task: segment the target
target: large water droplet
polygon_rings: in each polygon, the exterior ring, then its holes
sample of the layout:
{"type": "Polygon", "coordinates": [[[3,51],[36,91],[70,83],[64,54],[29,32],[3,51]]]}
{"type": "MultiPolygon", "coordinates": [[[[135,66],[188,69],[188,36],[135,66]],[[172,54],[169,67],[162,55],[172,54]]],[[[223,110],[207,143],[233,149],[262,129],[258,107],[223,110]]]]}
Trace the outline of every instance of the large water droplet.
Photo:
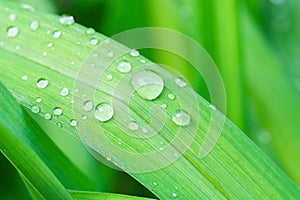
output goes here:
{"type": "Polygon", "coordinates": [[[8,37],[12,37],[12,38],[17,36],[19,33],[19,28],[15,26],[11,26],[7,28],[7,35],[8,37]]]}
{"type": "Polygon", "coordinates": [[[67,96],[69,93],[69,89],[65,87],[63,88],[62,88],[60,93],[62,97],[63,96],[67,96]]]}
{"type": "Polygon", "coordinates": [[[135,122],[131,122],[128,124],[128,128],[133,131],[139,130],[138,129],[139,127],[137,123],[135,122]]]}
{"type": "Polygon", "coordinates": [[[35,105],[31,107],[31,111],[34,113],[36,113],[36,114],[40,112],[40,107],[35,105]]]}
{"type": "Polygon", "coordinates": [[[39,22],[37,21],[32,21],[30,25],[30,29],[34,31],[36,31],[39,27],[39,22]]]}
{"type": "Polygon", "coordinates": [[[112,106],[107,103],[101,103],[96,106],[94,114],[97,119],[102,122],[104,122],[108,121],[112,118],[114,114],[114,110],[112,106]]]}
{"type": "Polygon", "coordinates": [[[123,62],[118,63],[117,67],[118,71],[120,71],[122,73],[127,73],[131,71],[131,64],[130,63],[126,61],[121,61],[123,62]]]}
{"type": "Polygon", "coordinates": [[[189,124],[190,122],[190,116],[186,111],[182,110],[177,110],[172,116],[172,121],[176,124],[180,126],[185,126],[189,124]]]}
{"type": "Polygon", "coordinates": [[[65,16],[60,17],[59,21],[61,24],[68,25],[72,25],[74,22],[74,17],[73,16],[69,16],[63,15],[65,16]]]}
{"type": "Polygon", "coordinates": [[[187,86],[186,80],[181,77],[177,77],[176,79],[175,77],[175,82],[178,86],[183,87],[187,86]]]}
{"type": "Polygon", "coordinates": [[[49,81],[43,78],[40,78],[37,82],[37,87],[41,89],[43,89],[47,87],[49,82],[47,82],[49,81]]]}
{"type": "Polygon", "coordinates": [[[89,101],[85,101],[83,105],[83,107],[85,111],[89,111],[92,110],[93,106],[93,103],[92,102],[88,100],[89,101]]]}
{"type": "Polygon", "coordinates": [[[59,116],[63,114],[63,112],[61,108],[57,107],[56,108],[55,107],[53,111],[54,115],[55,115],[59,116]]]}
{"type": "Polygon", "coordinates": [[[161,77],[151,71],[146,70],[144,71],[140,71],[134,74],[131,83],[137,93],[143,98],[147,100],[151,100],[155,99],[160,95],[163,90],[164,86],[164,83],[161,77]]]}

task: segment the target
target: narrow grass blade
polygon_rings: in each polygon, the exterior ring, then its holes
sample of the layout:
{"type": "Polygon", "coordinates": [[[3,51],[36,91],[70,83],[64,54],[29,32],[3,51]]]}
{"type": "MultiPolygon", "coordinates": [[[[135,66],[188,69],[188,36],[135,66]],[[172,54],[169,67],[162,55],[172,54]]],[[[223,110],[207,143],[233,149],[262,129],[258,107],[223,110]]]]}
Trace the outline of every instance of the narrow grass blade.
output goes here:
{"type": "MultiPolygon", "coordinates": [[[[56,114],[51,120],[78,138],[78,133],[73,123],[74,115],[71,102],[76,91],[74,87],[79,70],[85,61],[87,56],[95,49],[95,44],[101,43],[108,38],[97,33],[92,35],[87,33],[87,29],[77,24],[66,26],[59,23],[59,17],[37,12],[33,13],[16,8],[13,4],[0,3],[0,7],[9,6],[21,19],[13,24],[5,19],[6,13],[0,12],[0,21],[6,31],[9,26],[17,26],[21,33],[15,38],[8,38],[5,31],[1,33],[0,38],[3,44],[0,50],[0,78],[9,89],[23,105],[31,109],[37,105],[40,109],[38,113],[43,116],[47,113],[56,114]],[[38,19],[41,25],[37,31],[31,31],[27,24],[38,19]],[[71,92],[66,96],[59,95],[64,87],[69,88],[71,92]],[[41,90],[39,80],[48,81],[45,88],[41,90]],[[36,98],[42,98],[42,102],[36,104],[36,98]],[[64,113],[57,112],[58,106],[64,113]],[[59,33],[60,37],[54,37],[59,33]]],[[[177,198],[182,199],[242,199],[267,198],[271,196],[278,199],[292,199],[300,196],[299,188],[261,151],[234,125],[229,120],[225,121],[224,127],[218,143],[208,156],[203,159],[199,158],[198,154],[208,128],[212,111],[211,106],[199,96],[197,96],[197,103],[201,111],[191,115],[193,120],[200,118],[199,126],[192,121],[191,125],[197,126],[197,134],[190,146],[184,139],[179,142],[188,147],[187,151],[173,163],[161,169],[142,173],[129,173],[148,188],[161,199],[177,198]]],[[[142,127],[150,123],[149,110],[154,102],[160,105],[167,102],[168,106],[166,110],[166,122],[160,132],[156,134],[153,141],[130,137],[133,132],[120,129],[115,118],[105,123],[90,121],[83,122],[77,125],[88,129],[85,139],[89,141],[92,147],[102,147],[104,141],[99,139],[99,126],[110,141],[120,149],[100,149],[108,161],[123,161],[127,165],[119,167],[130,168],[130,167],[147,168],[144,162],[137,162],[129,157],[122,158],[118,153],[121,148],[125,152],[140,153],[158,151],[166,144],[171,143],[179,128],[172,120],[173,113],[181,107],[179,101],[169,99],[167,95],[173,91],[165,87],[159,98],[152,102],[146,101],[137,95],[133,96],[128,106],[131,116],[142,127]]],[[[115,91],[107,80],[101,80],[99,86],[90,89],[95,90],[95,104],[109,99],[115,91]]],[[[112,84],[117,82],[121,79],[121,75],[116,69],[116,65],[112,64],[106,75],[112,75],[112,84]]],[[[125,55],[127,61],[131,63],[133,70],[140,64],[141,57],[125,55]]],[[[105,50],[115,52],[119,51],[124,48],[120,43],[105,50]]],[[[165,85],[174,85],[174,77],[170,75],[165,81],[165,85]]],[[[87,97],[83,93],[76,101],[81,102],[94,97],[87,97]]],[[[170,157],[159,157],[155,160],[151,160],[153,165],[170,157]]],[[[163,120],[163,115],[154,114],[154,120],[163,120]]],[[[109,59],[107,55],[98,57],[103,63],[109,59]]],[[[186,94],[180,90],[176,98],[180,98],[186,94]]],[[[117,94],[122,95],[129,92],[125,89],[117,94]]],[[[125,109],[127,103],[119,99],[121,104],[125,109]]],[[[192,127],[188,126],[185,130],[192,131],[192,127]]],[[[92,79],[93,74],[86,78],[92,79]]],[[[166,74],[158,74],[162,77],[166,74]]]]}

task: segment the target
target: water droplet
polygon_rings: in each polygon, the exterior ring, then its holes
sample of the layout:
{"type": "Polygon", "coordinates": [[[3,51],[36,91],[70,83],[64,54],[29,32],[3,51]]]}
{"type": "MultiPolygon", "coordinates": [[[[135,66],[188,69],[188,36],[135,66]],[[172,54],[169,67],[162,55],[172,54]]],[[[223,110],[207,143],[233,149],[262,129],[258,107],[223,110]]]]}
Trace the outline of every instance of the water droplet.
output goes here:
{"type": "Polygon", "coordinates": [[[88,100],[89,101],[85,101],[83,105],[83,109],[86,111],[88,111],[92,110],[93,106],[93,103],[92,102],[88,100]]]}
{"type": "Polygon", "coordinates": [[[186,80],[185,79],[181,77],[177,77],[176,79],[175,77],[175,82],[179,87],[183,87],[187,86],[186,80]]]}
{"type": "Polygon", "coordinates": [[[43,56],[47,56],[47,52],[43,52],[43,56]]]}
{"type": "Polygon", "coordinates": [[[73,65],[75,64],[75,61],[71,61],[70,64],[73,65]]]}
{"type": "Polygon", "coordinates": [[[51,47],[53,46],[53,43],[49,42],[51,43],[47,43],[49,44],[46,46],[51,47]]]}
{"type": "Polygon", "coordinates": [[[18,44],[16,47],[16,50],[20,50],[20,46],[18,44]]]}
{"type": "Polygon", "coordinates": [[[56,39],[60,37],[62,33],[59,31],[55,31],[53,34],[53,38],[57,38],[56,39]]]}
{"type": "Polygon", "coordinates": [[[9,17],[10,22],[11,21],[15,21],[16,19],[16,14],[10,14],[9,17]]]}
{"type": "Polygon", "coordinates": [[[95,33],[95,30],[93,28],[89,28],[86,30],[86,34],[91,35],[95,33]]]}
{"type": "Polygon", "coordinates": [[[43,78],[40,78],[37,82],[37,87],[41,89],[43,89],[47,87],[49,82],[47,82],[49,81],[43,78]]]}
{"type": "Polygon", "coordinates": [[[34,31],[36,31],[39,27],[39,22],[37,21],[32,21],[30,25],[30,29],[34,31]]]}
{"type": "Polygon", "coordinates": [[[133,50],[130,51],[130,55],[134,57],[136,57],[140,55],[138,51],[133,49],[133,50]]]}
{"type": "Polygon", "coordinates": [[[107,56],[110,58],[112,58],[114,55],[115,54],[111,51],[107,53],[107,56]]]}
{"type": "Polygon", "coordinates": [[[153,185],[155,186],[159,185],[155,182],[153,182],[153,185]]]}
{"type": "Polygon", "coordinates": [[[34,113],[36,113],[36,114],[40,112],[40,107],[35,105],[31,107],[31,111],[34,113]]]}
{"type": "Polygon", "coordinates": [[[12,37],[12,38],[17,36],[19,33],[19,28],[15,26],[11,26],[7,28],[7,35],[8,37],[12,37]]]}
{"type": "Polygon", "coordinates": [[[171,100],[174,100],[175,98],[174,94],[168,94],[168,98],[171,100]]]}
{"type": "Polygon", "coordinates": [[[37,98],[36,101],[37,103],[41,103],[42,101],[42,99],[41,98],[37,98]]]}
{"type": "Polygon", "coordinates": [[[131,71],[131,64],[130,63],[126,61],[121,61],[123,62],[118,63],[117,67],[118,71],[120,71],[122,73],[127,73],[131,71]]]}
{"type": "Polygon", "coordinates": [[[104,122],[108,121],[112,118],[114,114],[114,110],[112,106],[107,103],[101,103],[96,106],[94,114],[97,119],[102,122],[104,122]]]}
{"type": "Polygon", "coordinates": [[[26,75],[22,76],[21,80],[22,79],[24,81],[28,80],[28,77],[29,76],[26,75]]]}
{"type": "Polygon", "coordinates": [[[60,23],[66,25],[72,25],[75,21],[74,22],[74,17],[73,16],[69,16],[63,15],[65,16],[61,16],[59,20],[60,23]]]}
{"type": "Polygon", "coordinates": [[[142,132],[145,133],[149,132],[148,131],[147,128],[142,128],[142,132]]]}
{"type": "Polygon", "coordinates": [[[176,193],[172,193],[172,197],[176,198],[177,196],[177,194],[176,193]]]}
{"type": "Polygon", "coordinates": [[[143,98],[147,100],[153,100],[157,98],[161,93],[163,91],[164,85],[162,78],[155,73],[151,71],[146,70],[144,71],[140,71],[134,74],[131,83],[137,93],[143,98]]]}
{"type": "Polygon", "coordinates": [[[21,7],[24,9],[34,12],[35,10],[35,8],[28,4],[21,4],[21,7]]]}
{"type": "Polygon", "coordinates": [[[82,115],[82,120],[87,120],[89,118],[85,115],[82,115]]]}
{"type": "Polygon", "coordinates": [[[99,39],[93,38],[90,40],[90,44],[93,45],[97,45],[99,41],[97,40],[99,39]]]}
{"type": "Polygon", "coordinates": [[[77,121],[73,119],[70,121],[70,126],[75,127],[78,125],[77,121]]]}
{"type": "Polygon", "coordinates": [[[189,124],[190,122],[190,116],[186,111],[182,110],[177,110],[172,116],[172,121],[176,124],[180,126],[185,126],[189,124]]]}
{"type": "Polygon", "coordinates": [[[4,44],[4,42],[2,40],[0,43],[0,46],[3,46],[4,44]]]}
{"type": "Polygon", "coordinates": [[[63,113],[62,109],[58,107],[56,107],[56,109],[55,107],[53,111],[54,115],[61,116],[63,113]]]}
{"type": "Polygon", "coordinates": [[[131,122],[128,124],[128,128],[133,131],[139,130],[138,129],[139,127],[137,123],[135,122],[131,122]]]}
{"type": "Polygon", "coordinates": [[[114,78],[113,77],[112,74],[108,74],[106,77],[107,80],[110,81],[114,78]]]}
{"type": "Polygon", "coordinates": [[[113,160],[112,159],[112,158],[108,156],[105,158],[109,161],[113,160]]]}
{"type": "Polygon", "coordinates": [[[69,93],[69,89],[65,87],[61,89],[60,95],[63,96],[67,96],[69,93]]]}
{"type": "Polygon", "coordinates": [[[63,127],[62,123],[61,122],[57,122],[56,125],[61,128],[63,127]]]}
{"type": "Polygon", "coordinates": [[[216,111],[216,107],[214,105],[210,104],[209,107],[210,108],[214,111],[216,111]]]}
{"type": "Polygon", "coordinates": [[[52,119],[52,115],[48,113],[45,113],[44,116],[45,119],[50,120],[52,119]]]}
{"type": "Polygon", "coordinates": [[[166,105],[165,103],[161,105],[161,108],[166,109],[167,107],[167,103],[166,105]]]}
{"type": "Polygon", "coordinates": [[[142,63],[146,63],[146,60],[143,59],[139,61],[142,63]]]}
{"type": "Polygon", "coordinates": [[[159,148],[160,152],[161,151],[165,149],[162,147],[159,148]]]}

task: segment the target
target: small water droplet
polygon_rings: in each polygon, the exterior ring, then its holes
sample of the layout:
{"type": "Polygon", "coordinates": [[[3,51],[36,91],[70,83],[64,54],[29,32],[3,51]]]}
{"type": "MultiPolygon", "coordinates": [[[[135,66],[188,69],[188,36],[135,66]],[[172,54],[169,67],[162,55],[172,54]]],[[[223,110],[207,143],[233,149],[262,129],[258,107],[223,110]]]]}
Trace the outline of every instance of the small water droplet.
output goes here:
{"type": "Polygon", "coordinates": [[[109,156],[108,156],[105,158],[109,161],[111,161],[113,159],[109,156]]]}
{"type": "Polygon", "coordinates": [[[155,182],[153,182],[153,185],[155,186],[159,185],[155,182]]]}
{"type": "Polygon", "coordinates": [[[108,74],[106,77],[107,80],[110,81],[114,78],[113,77],[112,74],[108,74]]]}
{"type": "Polygon", "coordinates": [[[52,115],[49,113],[45,113],[44,116],[45,119],[50,120],[52,119],[52,115]]]}
{"type": "Polygon", "coordinates": [[[177,194],[176,193],[172,193],[172,197],[176,198],[177,196],[177,194]]]}
{"type": "Polygon", "coordinates": [[[174,94],[168,94],[168,98],[171,100],[174,100],[175,98],[174,94]]]}
{"type": "Polygon", "coordinates": [[[30,25],[30,29],[34,31],[36,31],[39,27],[39,22],[37,21],[32,21],[30,25]]]}
{"type": "Polygon", "coordinates": [[[142,128],[142,132],[145,133],[149,132],[148,131],[147,128],[142,128]]]}
{"type": "Polygon", "coordinates": [[[43,56],[47,56],[47,52],[43,52],[43,56]]]}
{"type": "Polygon", "coordinates": [[[142,63],[146,63],[146,60],[143,59],[139,61],[142,63]]]}
{"type": "Polygon", "coordinates": [[[177,77],[176,79],[175,77],[175,82],[179,87],[183,87],[187,86],[186,80],[185,79],[181,77],[177,77]]]}
{"type": "Polygon", "coordinates": [[[61,16],[59,20],[60,23],[66,25],[72,25],[75,21],[74,22],[74,17],[72,16],[63,15],[65,16],[61,16]]]}
{"type": "Polygon", "coordinates": [[[98,53],[94,53],[91,55],[95,58],[96,58],[100,55],[98,53]]]}
{"type": "Polygon", "coordinates": [[[21,79],[24,81],[28,80],[28,76],[27,75],[23,75],[21,79]]]}
{"type": "Polygon", "coordinates": [[[85,115],[82,115],[82,120],[87,120],[89,118],[85,115]]]}
{"type": "Polygon", "coordinates": [[[136,57],[140,55],[138,51],[134,49],[130,51],[130,55],[134,57],[136,57]]]}
{"type": "Polygon", "coordinates": [[[128,128],[133,131],[139,130],[138,129],[139,127],[137,123],[135,122],[131,122],[128,124],[128,128]]]}
{"type": "Polygon", "coordinates": [[[167,103],[166,105],[165,103],[161,105],[161,108],[166,109],[167,107],[167,103]]]}
{"type": "Polygon", "coordinates": [[[214,111],[216,111],[216,107],[214,105],[210,104],[209,107],[210,108],[214,111]]]}
{"type": "Polygon", "coordinates": [[[53,38],[57,38],[56,39],[60,37],[62,33],[59,31],[55,31],[53,34],[53,38]]]}
{"type": "Polygon", "coordinates": [[[91,111],[93,108],[93,103],[89,100],[87,101],[85,101],[83,105],[83,109],[86,111],[91,111]]]}
{"type": "Polygon", "coordinates": [[[75,64],[75,61],[71,61],[70,64],[73,65],[75,64]]]}
{"type": "Polygon", "coordinates": [[[41,98],[37,98],[36,101],[37,103],[41,103],[42,101],[42,99],[41,98]]]}
{"type": "Polygon", "coordinates": [[[76,120],[72,119],[70,122],[70,126],[75,127],[79,124],[78,123],[76,120]]]}
{"type": "Polygon", "coordinates": [[[126,61],[121,61],[123,62],[118,63],[117,68],[117,70],[121,72],[122,73],[127,73],[131,71],[131,64],[130,63],[126,61]]]}
{"type": "Polygon", "coordinates": [[[98,39],[94,38],[93,37],[90,41],[90,44],[93,45],[97,45],[99,43],[98,39]]]}
{"type": "Polygon", "coordinates": [[[112,106],[107,103],[103,103],[105,102],[101,103],[100,103],[96,106],[94,114],[95,116],[99,121],[104,122],[108,121],[112,118],[114,114],[114,110],[112,106]]]}
{"type": "Polygon", "coordinates": [[[51,43],[47,43],[49,44],[46,46],[51,47],[53,46],[53,43],[49,42],[51,43]]]}
{"type": "Polygon", "coordinates": [[[40,78],[37,82],[37,87],[41,89],[43,89],[47,87],[49,83],[48,80],[44,79],[45,78],[40,78]]]}
{"type": "Polygon", "coordinates": [[[86,34],[91,35],[95,33],[95,30],[93,28],[89,28],[86,30],[86,34]]]}
{"type": "Polygon", "coordinates": [[[36,114],[40,112],[40,107],[35,105],[31,107],[31,111],[36,114]]]}
{"type": "Polygon", "coordinates": [[[7,36],[12,38],[17,36],[19,33],[19,28],[15,26],[11,26],[7,28],[7,36]]]}
{"type": "Polygon", "coordinates": [[[55,107],[53,111],[54,115],[61,116],[63,113],[62,109],[58,107],[56,107],[56,109],[55,107]]]}
{"type": "Polygon", "coordinates": [[[35,10],[35,8],[28,4],[21,4],[21,7],[24,9],[34,12],[35,10]]]}
{"type": "Polygon", "coordinates": [[[18,44],[16,47],[16,50],[20,50],[20,46],[18,44]]]}
{"type": "Polygon", "coordinates": [[[69,93],[69,89],[65,87],[61,89],[60,95],[63,96],[67,96],[69,93]]]}
{"type": "Polygon", "coordinates": [[[176,124],[180,126],[185,126],[189,124],[190,122],[190,116],[186,111],[182,110],[177,110],[172,116],[172,121],[176,124]]]}
{"type": "Polygon", "coordinates": [[[146,70],[144,71],[140,71],[134,74],[131,83],[137,93],[143,98],[147,100],[153,100],[157,98],[161,93],[163,91],[164,85],[162,78],[155,73],[151,71],[146,70]]]}
{"type": "Polygon", "coordinates": [[[4,42],[2,40],[0,43],[0,46],[3,46],[4,44],[4,42]]]}
{"type": "Polygon", "coordinates": [[[10,22],[11,21],[15,21],[17,16],[15,15],[17,14],[10,14],[9,17],[10,22]]]}

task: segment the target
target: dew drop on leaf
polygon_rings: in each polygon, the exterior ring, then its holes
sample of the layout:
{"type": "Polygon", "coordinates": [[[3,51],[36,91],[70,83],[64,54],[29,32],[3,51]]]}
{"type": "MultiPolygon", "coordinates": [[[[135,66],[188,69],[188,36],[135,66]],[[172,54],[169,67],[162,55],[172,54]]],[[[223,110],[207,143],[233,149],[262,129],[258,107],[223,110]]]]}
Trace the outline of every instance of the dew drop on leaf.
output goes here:
{"type": "Polygon", "coordinates": [[[60,95],[63,96],[67,96],[69,93],[69,89],[65,87],[61,89],[60,95]]]}
{"type": "Polygon", "coordinates": [[[181,77],[177,77],[176,79],[175,77],[175,82],[179,87],[183,87],[187,86],[186,80],[181,77]]]}
{"type": "Polygon", "coordinates": [[[114,114],[114,110],[112,106],[107,103],[106,103],[102,102],[104,103],[99,103],[96,107],[94,113],[94,115],[99,121],[104,122],[108,121],[112,118],[114,114]]]}
{"type": "Polygon", "coordinates": [[[168,98],[171,100],[174,100],[175,98],[174,94],[168,94],[168,98]]]}
{"type": "Polygon", "coordinates": [[[126,61],[123,61],[117,64],[117,70],[122,73],[127,73],[131,71],[131,65],[130,63],[126,61]]]}
{"type": "Polygon", "coordinates": [[[60,23],[66,25],[72,25],[75,21],[74,22],[74,17],[73,16],[69,16],[63,15],[65,16],[61,16],[59,20],[60,23]]]}
{"type": "Polygon", "coordinates": [[[55,107],[53,111],[54,115],[59,116],[61,116],[63,113],[62,109],[58,107],[56,107],[56,109],[55,107]]]}
{"type": "Polygon", "coordinates": [[[32,113],[36,113],[36,114],[40,112],[40,107],[35,105],[31,107],[31,111],[32,113]]]}
{"type": "Polygon", "coordinates": [[[93,106],[93,103],[92,102],[88,100],[89,101],[85,101],[83,105],[83,109],[86,111],[88,111],[92,110],[93,106]]]}
{"type": "Polygon", "coordinates": [[[138,129],[139,127],[137,123],[135,122],[131,122],[128,124],[128,128],[133,131],[139,130],[138,129]]]}
{"type": "Polygon", "coordinates": [[[130,55],[134,57],[136,57],[140,55],[138,51],[134,49],[130,51],[130,55]]]}
{"type": "Polygon", "coordinates": [[[45,113],[44,116],[45,119],[50,120],[52,119],[52,115],[49,113],[45,113]]]}
{"type": "Polygon", "coordinates": [[[70,124],[72,127],[76,127],[78,124],[76,120],[72,119],[70,122],[70,124]]]}
{"type": "Polygon", "coordinates": [[[180,126],[185,126],[189,124],[190,122],[190,116],[186,111],[182,110],[177,110],[172,116],[172,121],[176,124],[180,126]]]}
{"type": "Polygon", "coordinates": [[[42,99],[41,98],[37,98],[36,101],[37,103],[41,103],[42,101],[42,99]]]}
{"type": "Polygon", "coordinates": [[[161,93],[163,91],[164,85],[162,78],[155,73],[151,71],[146,70],[144,71],[140,71],[135,73],[132,78],[131,83],[137,93],[143,98],[147,100],[153,100],[157,98],[161,93]]]}
{"type": "Polygon", "coordinates": [[[37,21],[32,21],[30,25],[30,29],[34,31],[36,31],[39,27],[39,22],[37,21]]]}
{"type": "Polygon", "coordinates": [[[90,41],[90,44],[95,46],[96,45],[99,43],[98,39],[94,38],[93,37],[90,41]]]}
{"type": "Polygon", "coordinates": [[[21,79],[24,81],[28,80],[28,76],[27,75],[23,75],[21,79]]]}
{"type": "Polygon", "coordinates": [[[35,10],[35,8],[28,4],[21,4],[21,7],[26,10],[28,10],[34,12],[35,10]]]}
{"type": "Polygon", "coordinates": [[[11,21],[15,21],[16,19],[16,14],[10,14],[9,17],[10,22],[11,21]]]}
{"type": "Polygon", "coordinates": [[[43,89],[47,87],[49,83],[48,80],[44,79],[45,78],[40,78],[37,82],[37,87],[41,89],[43,89]]]}
{"type": "Polygon", "coordinates": [[[86,30],[86,34],[91,35],[95,33],[95,30],[93,28],[89,28],[86,30]]]}
{"type": "Polygon", "coordinates": [[[16,37],[19,33],[19,28],[15,26],[11,26],[7,28],[7,32],[6,32],[8,37],[12,37],[10,38],[16,37]]]}
{"type": "Polygon", "coordinates": [[[177,194],[176,193],[172,193],[172,197],[176,198],[177,196],[177,194]]]}
{"type": "Polygon", "coordinates": [[[53,38],[59,38],[61,36],[61,32],[59,31],[55,31],[53,34],[53,38]]]}

